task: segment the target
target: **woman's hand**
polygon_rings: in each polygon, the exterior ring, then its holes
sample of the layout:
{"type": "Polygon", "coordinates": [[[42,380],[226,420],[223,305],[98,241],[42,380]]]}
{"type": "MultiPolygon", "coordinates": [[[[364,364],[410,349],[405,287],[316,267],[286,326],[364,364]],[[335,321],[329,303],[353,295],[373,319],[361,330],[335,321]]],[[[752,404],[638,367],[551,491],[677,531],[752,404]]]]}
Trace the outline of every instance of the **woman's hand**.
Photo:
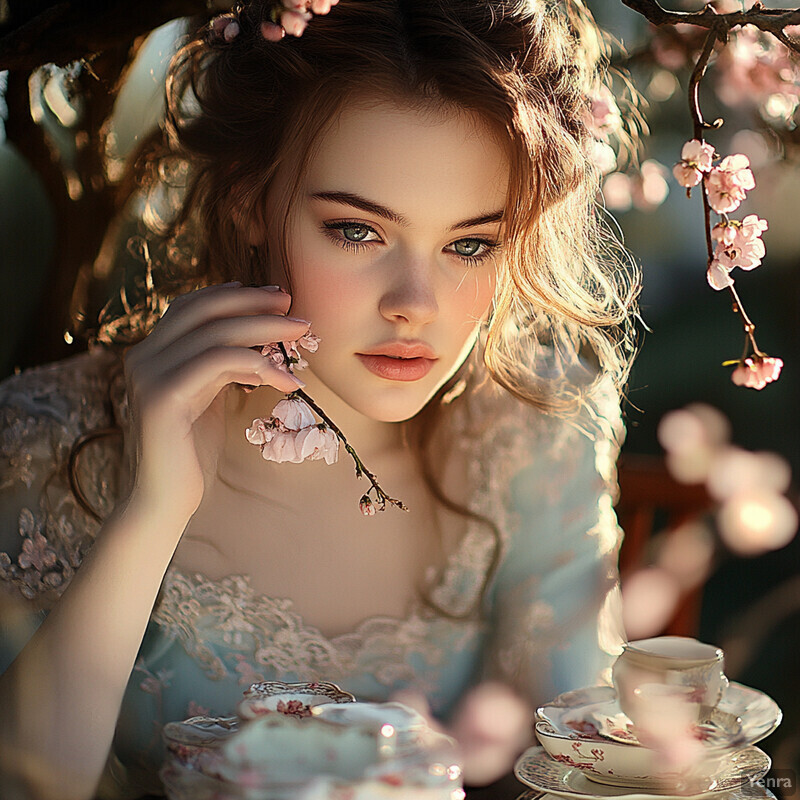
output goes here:
{"type": "Polygon", "coordinates": [[[176,298],[150,336],[129,350],[125,359],[125,375],[131,417],[127,443],[132,482],[129,504],[185,524],[198,507],[216,467],[216,459],[224,440],[223,398],[221,392],[229,384],[270,385],[282,392],[291,392],[304,384],[263,357],[253,346],[299,338],[309,329],[309,322],[286,317],[292,298],[275,287],[247,288],[236,283],[208,287],[176,298]]]}

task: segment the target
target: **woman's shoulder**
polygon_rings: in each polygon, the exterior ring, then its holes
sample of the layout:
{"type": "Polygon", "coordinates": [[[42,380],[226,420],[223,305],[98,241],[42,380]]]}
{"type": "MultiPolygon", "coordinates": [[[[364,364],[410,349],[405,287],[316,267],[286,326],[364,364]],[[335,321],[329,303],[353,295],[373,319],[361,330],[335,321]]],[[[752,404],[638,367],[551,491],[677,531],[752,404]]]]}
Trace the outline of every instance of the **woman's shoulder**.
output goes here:
{"type": "Polygon", "coordinates": [[[92,443],[75,463],[69,464],[74,443],[94,431],[109,431],[117,421],[112,388],[116,357],[106,351],[98,350],[15,374],[0,383],[0,577],[29,598],[61,593],[93,540],[100,517],[111,511],[118,486],[120,441],[117,436],[92,443]],[[90,510],[78,500],[72,487],[77,479],[90,510]]]}
{"type": "Polygon", "coordinates": [[[470,397],[461,418],[462,432],[480,440],[482,447],[496,450],[499,445],[524,453],[537,454],[540,461],[552,462],[573,457],[578,453],[603,452],[610,459],[615,459],[624,439],[624,434],[619,393],[610,378],[597,381],[590,392],[565,413],[551,410],[524,401],[494,384],[486,385],[470,397]]]}

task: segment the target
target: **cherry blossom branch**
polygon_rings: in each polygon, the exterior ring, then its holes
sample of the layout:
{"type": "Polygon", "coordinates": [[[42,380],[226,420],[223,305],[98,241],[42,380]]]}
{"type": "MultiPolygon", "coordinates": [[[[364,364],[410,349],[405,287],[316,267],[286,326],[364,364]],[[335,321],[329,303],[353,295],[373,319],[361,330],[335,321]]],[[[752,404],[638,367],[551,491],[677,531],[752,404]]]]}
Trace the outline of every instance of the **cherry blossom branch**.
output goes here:
{"type": "Polygon", "coordinates": [[[314,412],[332,429],[354,461],[357,478],[366,477],[372,485],[370,491],[374,491],[376,495],[376,500],[382,507],[389,503],[404,511],[408,511],[407,506],[400,500],[389,496],[381,487],[376,477],[364,464],[341,430],[312,398],[303,389],[297,389],[287,397],[291,398],[300,398],[311,407],[314,412]]]}
{"type": "MultiPolygon", "coordinates": [[[[706,130],[720,128],[724,121],[718,117],[712,124],[705,121],[700,104],[700,85],[706,73],[717,40],[725,46],[734,14],[717,15],[709,5],[701,12],[665,12],[654,0],[643,5],[661,10],[656,16],[664,24],[675,24],[688,18],[710,20],[704,44],[692,71],[688,88],[689,109],[692,122],[694,138],[683,147],[681,160],[673,169],[676,180],[689,191],[699,185],[703,204],[703,216],[707,255],[707,276],[709,284],[716,290],[728,289],[732,298],[732,309],[740,318],[745,336],[744,352],[740,358],[724,363],[729,366],[736,365],[732,378],[735,384],[760,389],[777,379],[783,366],[783,360],[769,357],[758,347],[755,337],[755,326],[747,313],[735,288],[730,273],[736,267],[749,270],[758,266],[765,253],[761,235],[768,227],[767,222],[752,214],[741,220],[731,220],[727,214],[737,209],[755,183],[747,157],[740,154],[725,157],[717,167],[713,163],[717,156],[712,145],[705,141],[706,130]],[[711,211],[719,215],[721,221],[711,228],[711,211]]],[[[633,1],[623,0],[624,4],[634,7],[633,1]]],[[[756,7],[763,13],[764,9],[759,2],[756,7]]]]}
{"type": "MultiPolygon", "coordinates": [[[[703,143],[705,142],[704,131],[711,129],[719,129],[723,124],[723,120],[717,117],[712,124],[705,120],[700,104],[699,95],[700,84],[707,70],[710,58],[716,43],[720,38],[719,26],[711,25],[703,47],[691,75],[689,82],[689,108],[693,123],[694,138],[703,143]]],[[[733,284],[727,287],[732,297],[732,309],[741,319],[744,332],[754,353],[759,356],[765,355],[758,347],[755,337],[755,325],[749,317],[733,284]]],[[[708,258],[707,264],[711,265],[714,259],[714,247],[711,228],[711,207],[708,196],[708,190],[704,180],[700,184],[704,213],[704,228],[708,258]]],[[[748,355],[748,347],[746,343],[743,359],[748,355]]]]}
{"type": "Polygon", "coordinates": [[[729,32],[733,27],[749,25],[772,34],[788,47],[796,52],[800,52],[800,42],[795,42],[785,34],[785,28],[789,26],[800,25],[800,9],[787,10],[766,8],[761,2],[756,2],[748,11],[736,11],[720,14],[710,5],[706,5],[702,10],[693,12],[671,11],[665,9],[655,0],[621,0],[623,4],[640,14],[656,26],[686,24],[706,28],[715,32],[717,37],[725,41],[729,32]]]}
{"type": "MultiPolygon", "coordinates": [[[[382,488],[378,482],[377,478],[365,465],[342,431],[315,401],[303,390],[299,388],[289,395],[289,399],[300,398],[312,409],[337,436],[354,462],[355,466],[356,478],[366,477],[371,484],[371,489],[363,496],[360,504],[363,513],[370,516],[373,502],[378,504],[378,510],[384,510],[387,502],[404,511],[408,511],[407,506],[400,500],[389,496],[382,488]],[[375,501],[371,500],[368,496],[373,490],[375,494],[375,501]]],[[[287,367],[292,363],[283,343],[279,341],[277,345],[283,356],[287,367]]]]}

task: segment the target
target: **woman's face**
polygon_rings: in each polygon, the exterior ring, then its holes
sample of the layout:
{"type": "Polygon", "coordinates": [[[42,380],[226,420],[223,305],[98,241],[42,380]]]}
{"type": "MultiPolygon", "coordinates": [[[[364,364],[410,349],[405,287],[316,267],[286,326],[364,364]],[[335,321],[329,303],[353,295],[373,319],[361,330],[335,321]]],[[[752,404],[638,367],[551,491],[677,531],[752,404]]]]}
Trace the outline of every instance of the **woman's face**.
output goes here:
{"type": "Polygon", "coordinates": [[[502,147],[479,118],[454,112],[424,111],[387,102],[367,109],[352,107],[345,110],[322,139],[310,162],[289,222],[289,268],[293,293],[292,315],[309,320],[322,342],[317,353],[308,355],[309,367],[301,376],[313,394],[319,383],[362,415],[378,421],[395,422],[412,418],[457,370],[474,345],[481,321],[487,317],[493,295],[502,239],[502,219],[509,177],[508,160],[502,147]]]}

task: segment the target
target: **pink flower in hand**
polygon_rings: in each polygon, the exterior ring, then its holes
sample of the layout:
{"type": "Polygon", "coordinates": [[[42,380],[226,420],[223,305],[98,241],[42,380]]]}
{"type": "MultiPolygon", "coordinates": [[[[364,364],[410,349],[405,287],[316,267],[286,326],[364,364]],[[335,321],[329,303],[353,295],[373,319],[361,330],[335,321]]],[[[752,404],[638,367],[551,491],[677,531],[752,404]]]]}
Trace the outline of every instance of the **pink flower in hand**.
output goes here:
{"type": "Polygon", "coordinates": [[[273,426],[268,426],[264,419],[257,418],[253,420],[251,427],[247,429],[245,433],[247,441],[252,444],[257,446],[264,445],[274,437],[275,429],[273,426]]]}
{"type": "Polygon", "coordinates": [[[699,184],[704,174],[711,170],[714,153],[713,146],[696,139],[684,143],[681,154],[682,160],[673,167],[673,173],[678,183],[685,188],[690,188],[699,184]]]}
{"type": "Polygon", "coordinates": [[[338,459],[339,440],[334,431],[328,427],[321,428],[317,424],[299,431],[295,434],[295,447],[302,460],[319,460],[324,459],[328,465],[335,463],[338,459]]]}
{"type": "Polygon", "coordinates": [[[303,428],[316,424],[316,420],[312,411],[305,401],[298,398],[285,398],[277,403],[272,412],[272,417],[280,421],[287,430],[299,431],[303,428]]]}
{"type": "Polygon", "coordinates": [[[749,159],[744,154],[735,154],[724,158],[720,164],[709,172],[706,177],[706,187],[710,206],[717,213],[726,214],[735,210],[745,198],[747,192],[756,186],[753,174],[749,167],[749,159]]]}
{"type": "Polygon", "coordinates": [[[736,385],[761,390],[768,384],[779,378],[784,362],[779,358],[775,358],[759,356],[752,356],[741,361],[732,374],[732,380],[736,385]]]}

